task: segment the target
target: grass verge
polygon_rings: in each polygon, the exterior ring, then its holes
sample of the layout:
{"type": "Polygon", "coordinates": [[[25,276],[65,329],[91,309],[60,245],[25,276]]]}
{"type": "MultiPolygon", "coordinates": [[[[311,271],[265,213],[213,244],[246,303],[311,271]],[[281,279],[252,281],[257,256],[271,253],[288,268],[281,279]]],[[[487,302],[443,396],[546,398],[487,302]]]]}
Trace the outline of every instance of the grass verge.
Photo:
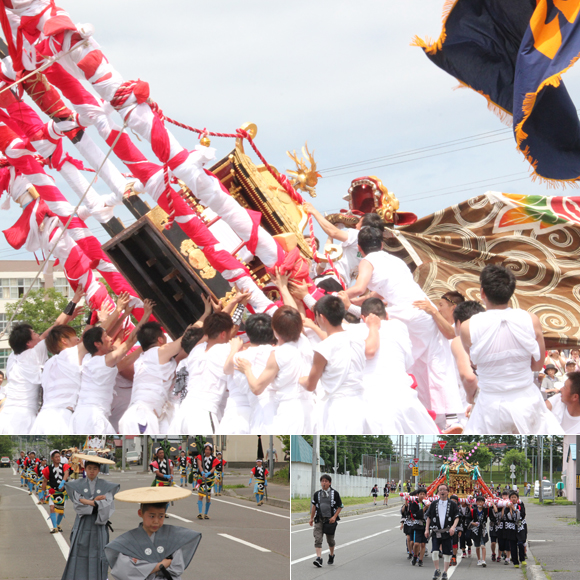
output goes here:
{"type": "Polygon", "coordinates": [[[544,500],[543,504],[540,504],[539,498],[528,498],[526,502],[537,505],[574,505],[574,502],[570,501],[565,498],[557,498],[554,500],[544,500]]]}
{"type": "MultiPolygon", "coordinates": [[[[310,499],[291,499],[291,512],[306,512],[310,511],[311,501],[310,499]]],[[[366,508],[367,503],[372,505],[372,499],[367,497],[341,497],[344,506],[364,504],[366,508]]],[[[382,504],[382,500],[381,502],[377,501],[377,506],[382,504]]]]}

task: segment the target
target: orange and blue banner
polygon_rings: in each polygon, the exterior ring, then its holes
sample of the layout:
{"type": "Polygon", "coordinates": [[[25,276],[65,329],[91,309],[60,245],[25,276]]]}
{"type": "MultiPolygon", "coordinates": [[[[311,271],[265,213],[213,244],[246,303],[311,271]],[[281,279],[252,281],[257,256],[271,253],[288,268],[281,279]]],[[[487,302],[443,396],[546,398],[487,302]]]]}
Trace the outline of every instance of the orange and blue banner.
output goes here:
{"type": "Polygon", "coordinates": [[[459,80],[461,84],[473,89],[485,97],[489,107],[505,122],[513,120],[514,135],[519,149],[531,164],[535,176],[554,183],[580,180],[580,124],[575,107],[561,79],[561,75],[573,65],[580,55],[580,0],[448,0],[444,6],[443,29],[437,41],[431,42],[415,37],[413,44],[422,47],[432,62],[459,80]]]}

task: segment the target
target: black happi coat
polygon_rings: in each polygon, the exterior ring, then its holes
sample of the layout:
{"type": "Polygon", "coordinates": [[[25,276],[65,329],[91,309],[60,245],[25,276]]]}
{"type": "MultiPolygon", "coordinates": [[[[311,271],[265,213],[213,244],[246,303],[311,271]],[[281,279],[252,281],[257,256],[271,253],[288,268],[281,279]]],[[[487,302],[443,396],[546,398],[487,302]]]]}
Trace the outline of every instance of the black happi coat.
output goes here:
{"type": "MultiPolygon", "coordinates": [[[[330,499],[331,517],[333,517],[338,509],[343,507],[341,498],[339,493],[334,488],[330,487],[327,491],[330,495],[330,499]]],[[[318,490],[314,495],[311,503],[315,506],[316,510],[314,519],[315,523],[322,521],[322,518],[320,508],[320,499],[322,490],[318,490]]],[[[336,521],[340,520],[340,516],[337,516],[336,521]]]]}
{"type": "Polygon", "coordinates": [[[472,538],[483,538],[487,542],[489,538],[487,531],[487,524],[488,518],[493,526],[496,518],[492,507],[484,506],[481,512],[479,512],[477,506],[471,506],[466,517],[465,522],[466,522],[472,538]],[[475,523],[479,523],[478,526],[471,525],[475,523]]]}
{"type": "Polygon", "coordinates": [[[519,542],[525,542],[527,535],[527,526],[525,518],[525,505],[522,503],[516,505],[514,512],[512,513],[508,507],[502,509],[503,533],[502,531],[503,538],[509,541],[516,540],[519,542]]]}
{"type": "Polygon", "coordinates": [[[430,519],[430,531],[440,537],[449,537],[449,531],[440,532],[440,530],[449,528],[454,524],[455,519],[459,517],[459,510],[457,504],[448,499],[447,504],[447,508],[445,516],[443,529],[441,526],[439,519],[439,504],[440,500],[435,500],[429,507],[425,515],[430,519]]]}

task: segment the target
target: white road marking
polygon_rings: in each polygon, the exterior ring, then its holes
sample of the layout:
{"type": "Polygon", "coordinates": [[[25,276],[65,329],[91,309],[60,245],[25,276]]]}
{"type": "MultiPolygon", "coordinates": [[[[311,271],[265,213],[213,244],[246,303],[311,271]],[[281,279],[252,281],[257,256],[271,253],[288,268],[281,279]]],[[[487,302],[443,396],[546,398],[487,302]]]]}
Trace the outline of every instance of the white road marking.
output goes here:
{"type": "Polygon", "coordinates": [[[171,513],[167,513],[168,516],[176,518],[184,522],[189,523],[193,523],[193,521],[184,518],[171,513]]]}
{"type": "Polygon", "coordinates": [[[290,516],[280,515],[282,514],[277,514],[272,512],[264,511],[260,509],[242,505],[232,502],[221,499],[218,499],[214,497],[212,497],[212,502],[214,501],[221,502],[237,506],[246,509],[257,511],[261,513],[274,516],[283,518],[290,519],[290,516]]]}
{"type": "MultiPolygon", "coordinates": [[[[66,561],[69,555],[70,549],[66,541],[60,532],[52,534],[64,557],[66,561]]],[[[42,515],[45,522],[50,530],[52,530],[52,526],[49,518],[45,517],[49,514],[42,506],[37,504],[36,500],[36,496],[34,494],[30,496],[32,500],[34,505],[38,508],[42,515]]],[[[9,485],[5,484],[5,486],[10,487],[14,489],[28,493],[28,491],[24,489],[9,485]]]]}
{"type": "Polygon", "coordinates": [[[27,488],[25,489],[19,487],[11,486],[13,485],[3,484],[7,487],[9,487],[17,490],[22,491],[26,493],[28,493],[28,489],[27,488]]]}
{"type": "MultiPolygon", "coordinates": [[[[375,515],[364,516],[359,518],[345,517],[340,520],[341,525],[344,524],[362,520],[364,519],[376,517],[386,517],[397,516],[400,514],[394,513],[388,514],[380,513],[375,515]]],[[[313,529],[309,525],[307,528],[290,532],[293,534],[308,531],[313,529]]],[[[306,524],[297,524],[300,525],[308,525],[306,524]]]]}
{"type": "MultiPolygon", "coordinates": [[[[336,546],[335,549],[336,550],[358,543],[383,534],[392,531],[392,529],[388,529],[377,533],[361,538],[336,546]]],[[[298,559],[291,562],[291,565],[307,560],[311,559],[316,557],[316,553],[309,556],[298,559]]],[[[321,553],[324,554],[329,553],[329,550],[325,550],[321,553]]]]}
{"type": "Polygon", "coordinates": [[[218,533],[217,535],[224,537],[242,544],[253,548],[262,552],[271,552],[271,551],[262,547],[243,540],[227,534],[218,533]]]}

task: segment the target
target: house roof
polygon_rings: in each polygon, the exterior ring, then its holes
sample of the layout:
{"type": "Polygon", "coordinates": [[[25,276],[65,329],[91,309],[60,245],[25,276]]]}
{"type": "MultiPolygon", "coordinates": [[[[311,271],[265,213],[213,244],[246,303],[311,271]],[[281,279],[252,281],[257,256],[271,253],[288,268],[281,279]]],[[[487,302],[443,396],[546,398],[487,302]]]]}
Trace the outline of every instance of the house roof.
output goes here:
{"type": "MultiPolygon", "coordinates": [[[[299,462],[312,464],[312,447],[301,435],[291,435],[291,462],[299,462]]],[[[321,466],[325,465],[324,459],[320,458],[320,464],[321,466]]]]}

